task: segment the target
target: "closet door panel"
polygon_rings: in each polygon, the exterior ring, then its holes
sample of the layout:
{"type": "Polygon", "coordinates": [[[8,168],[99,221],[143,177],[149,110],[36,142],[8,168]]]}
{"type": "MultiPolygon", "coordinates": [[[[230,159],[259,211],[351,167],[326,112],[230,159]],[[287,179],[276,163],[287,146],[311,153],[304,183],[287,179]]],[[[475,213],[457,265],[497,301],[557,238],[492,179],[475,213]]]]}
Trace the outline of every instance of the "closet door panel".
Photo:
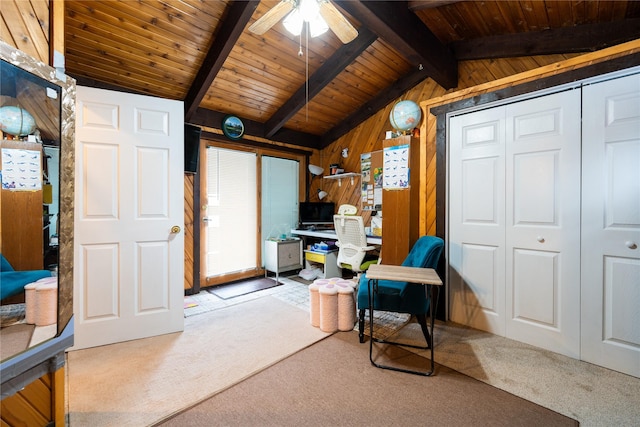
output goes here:
{"type": "Polygon", "coordinates": [[[540,347],[573,357],[579,357],[580,319],[579,303],[580,289],[580,91],[571,90],[511,104],[506,107],[506,244],[506,336],[540,347]]]}
{"type": "Polygon", "coordinates": [[[504,108],[498,108],[451,118],[450,153],[451,158],[450,189],[449,280],[450,316],[453,321],[498,334],[504,335],[504,172],[504,108]]]}
{"type": "Polygon", "coordinates": [[[585,86],[583,108],[584,113],[582,243],[582,329],[581,354],[584,360],[640,378],[640,275],[640,74],[585,86]]]}

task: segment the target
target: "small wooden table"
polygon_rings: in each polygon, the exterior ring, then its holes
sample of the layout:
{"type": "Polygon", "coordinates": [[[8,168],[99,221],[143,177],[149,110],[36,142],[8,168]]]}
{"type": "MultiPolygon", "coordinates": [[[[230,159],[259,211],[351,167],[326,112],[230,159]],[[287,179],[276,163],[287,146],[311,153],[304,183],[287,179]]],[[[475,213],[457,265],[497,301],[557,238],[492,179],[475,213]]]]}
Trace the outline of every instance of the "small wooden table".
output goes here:
{"type": "MultiPolygon", "coordinates": [[[[392,370],[426,376],[431,376],[434,371],[434,347],[433,343],[434,317],[434,310],[435,298],[437,286],[441,286],[442,282],[434,269],[430,268],[423,268],[378,264],[374,264],[369,267],[366,273],[368,280],[369,299],[370,349],[370,360],[373,365],[379,368],[392,370]],[[424,372],[378,364],[373,359],[373,331],[374,291],[377,287],[378,280],[388,280],[413,283],[425,286],[425,292],[430,292],[431,296],[431,300],[429,304],[430,328],[431,343],[427,343],[431,351],[431,362],[430,371],[424,372]]],[[[377,340],[380,342],[397,345],[403,345],[400,343],[396,343],[377,340]]]]}

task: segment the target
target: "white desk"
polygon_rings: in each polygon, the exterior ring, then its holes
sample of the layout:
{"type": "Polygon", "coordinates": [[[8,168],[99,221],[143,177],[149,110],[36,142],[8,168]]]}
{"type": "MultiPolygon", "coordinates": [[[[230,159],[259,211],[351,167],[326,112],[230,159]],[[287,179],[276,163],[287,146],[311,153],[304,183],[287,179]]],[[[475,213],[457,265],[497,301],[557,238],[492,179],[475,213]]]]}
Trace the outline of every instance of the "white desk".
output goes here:
{"type": "MultiPolygon", "coordinates": [[[[333,240],[337,240],[337,236],[334,230],[317,230],[295,229],[291,229],[291,234],[300,236],[313,237],[323,239],[333,240]]],[[[367,243],[375,245],[382,245],[382,236],[367,236],[367,243]]]]}

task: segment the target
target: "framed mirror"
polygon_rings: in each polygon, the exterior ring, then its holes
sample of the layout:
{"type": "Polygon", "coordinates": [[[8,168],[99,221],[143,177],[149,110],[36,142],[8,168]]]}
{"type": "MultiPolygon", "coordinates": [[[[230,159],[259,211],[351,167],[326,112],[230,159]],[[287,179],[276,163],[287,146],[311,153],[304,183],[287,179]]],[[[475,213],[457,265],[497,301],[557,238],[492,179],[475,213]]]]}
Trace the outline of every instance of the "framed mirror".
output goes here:
{"type": "Polygon", "coordinates": [[[73,311],[73,233],[73,201],[75,81],[51,67],[0,41],[0,221],[1,285],[0,311],[2,326],[0,333],[1,360],[4,366],[7,360],[26,353],[60,336],[72,319],[73,311]]]}

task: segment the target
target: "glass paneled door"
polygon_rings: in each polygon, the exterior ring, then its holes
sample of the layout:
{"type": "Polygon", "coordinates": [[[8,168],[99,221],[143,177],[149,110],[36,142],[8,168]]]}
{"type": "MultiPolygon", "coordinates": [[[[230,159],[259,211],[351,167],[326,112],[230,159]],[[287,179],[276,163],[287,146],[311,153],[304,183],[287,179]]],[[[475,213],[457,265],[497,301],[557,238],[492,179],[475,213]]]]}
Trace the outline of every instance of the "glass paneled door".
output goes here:
{"type": "Polygon", "coordinates": [[[204,241],[206,253],[205,269],[206,267],[207,284],[215,284],[252,276],[256,274],[258,267],[257,247],[259,229],[258,225],[257,168],[256,153],[224,149],[209,146],[206,150],[207,179],[206,190],[206,208],[204,241]]]}

